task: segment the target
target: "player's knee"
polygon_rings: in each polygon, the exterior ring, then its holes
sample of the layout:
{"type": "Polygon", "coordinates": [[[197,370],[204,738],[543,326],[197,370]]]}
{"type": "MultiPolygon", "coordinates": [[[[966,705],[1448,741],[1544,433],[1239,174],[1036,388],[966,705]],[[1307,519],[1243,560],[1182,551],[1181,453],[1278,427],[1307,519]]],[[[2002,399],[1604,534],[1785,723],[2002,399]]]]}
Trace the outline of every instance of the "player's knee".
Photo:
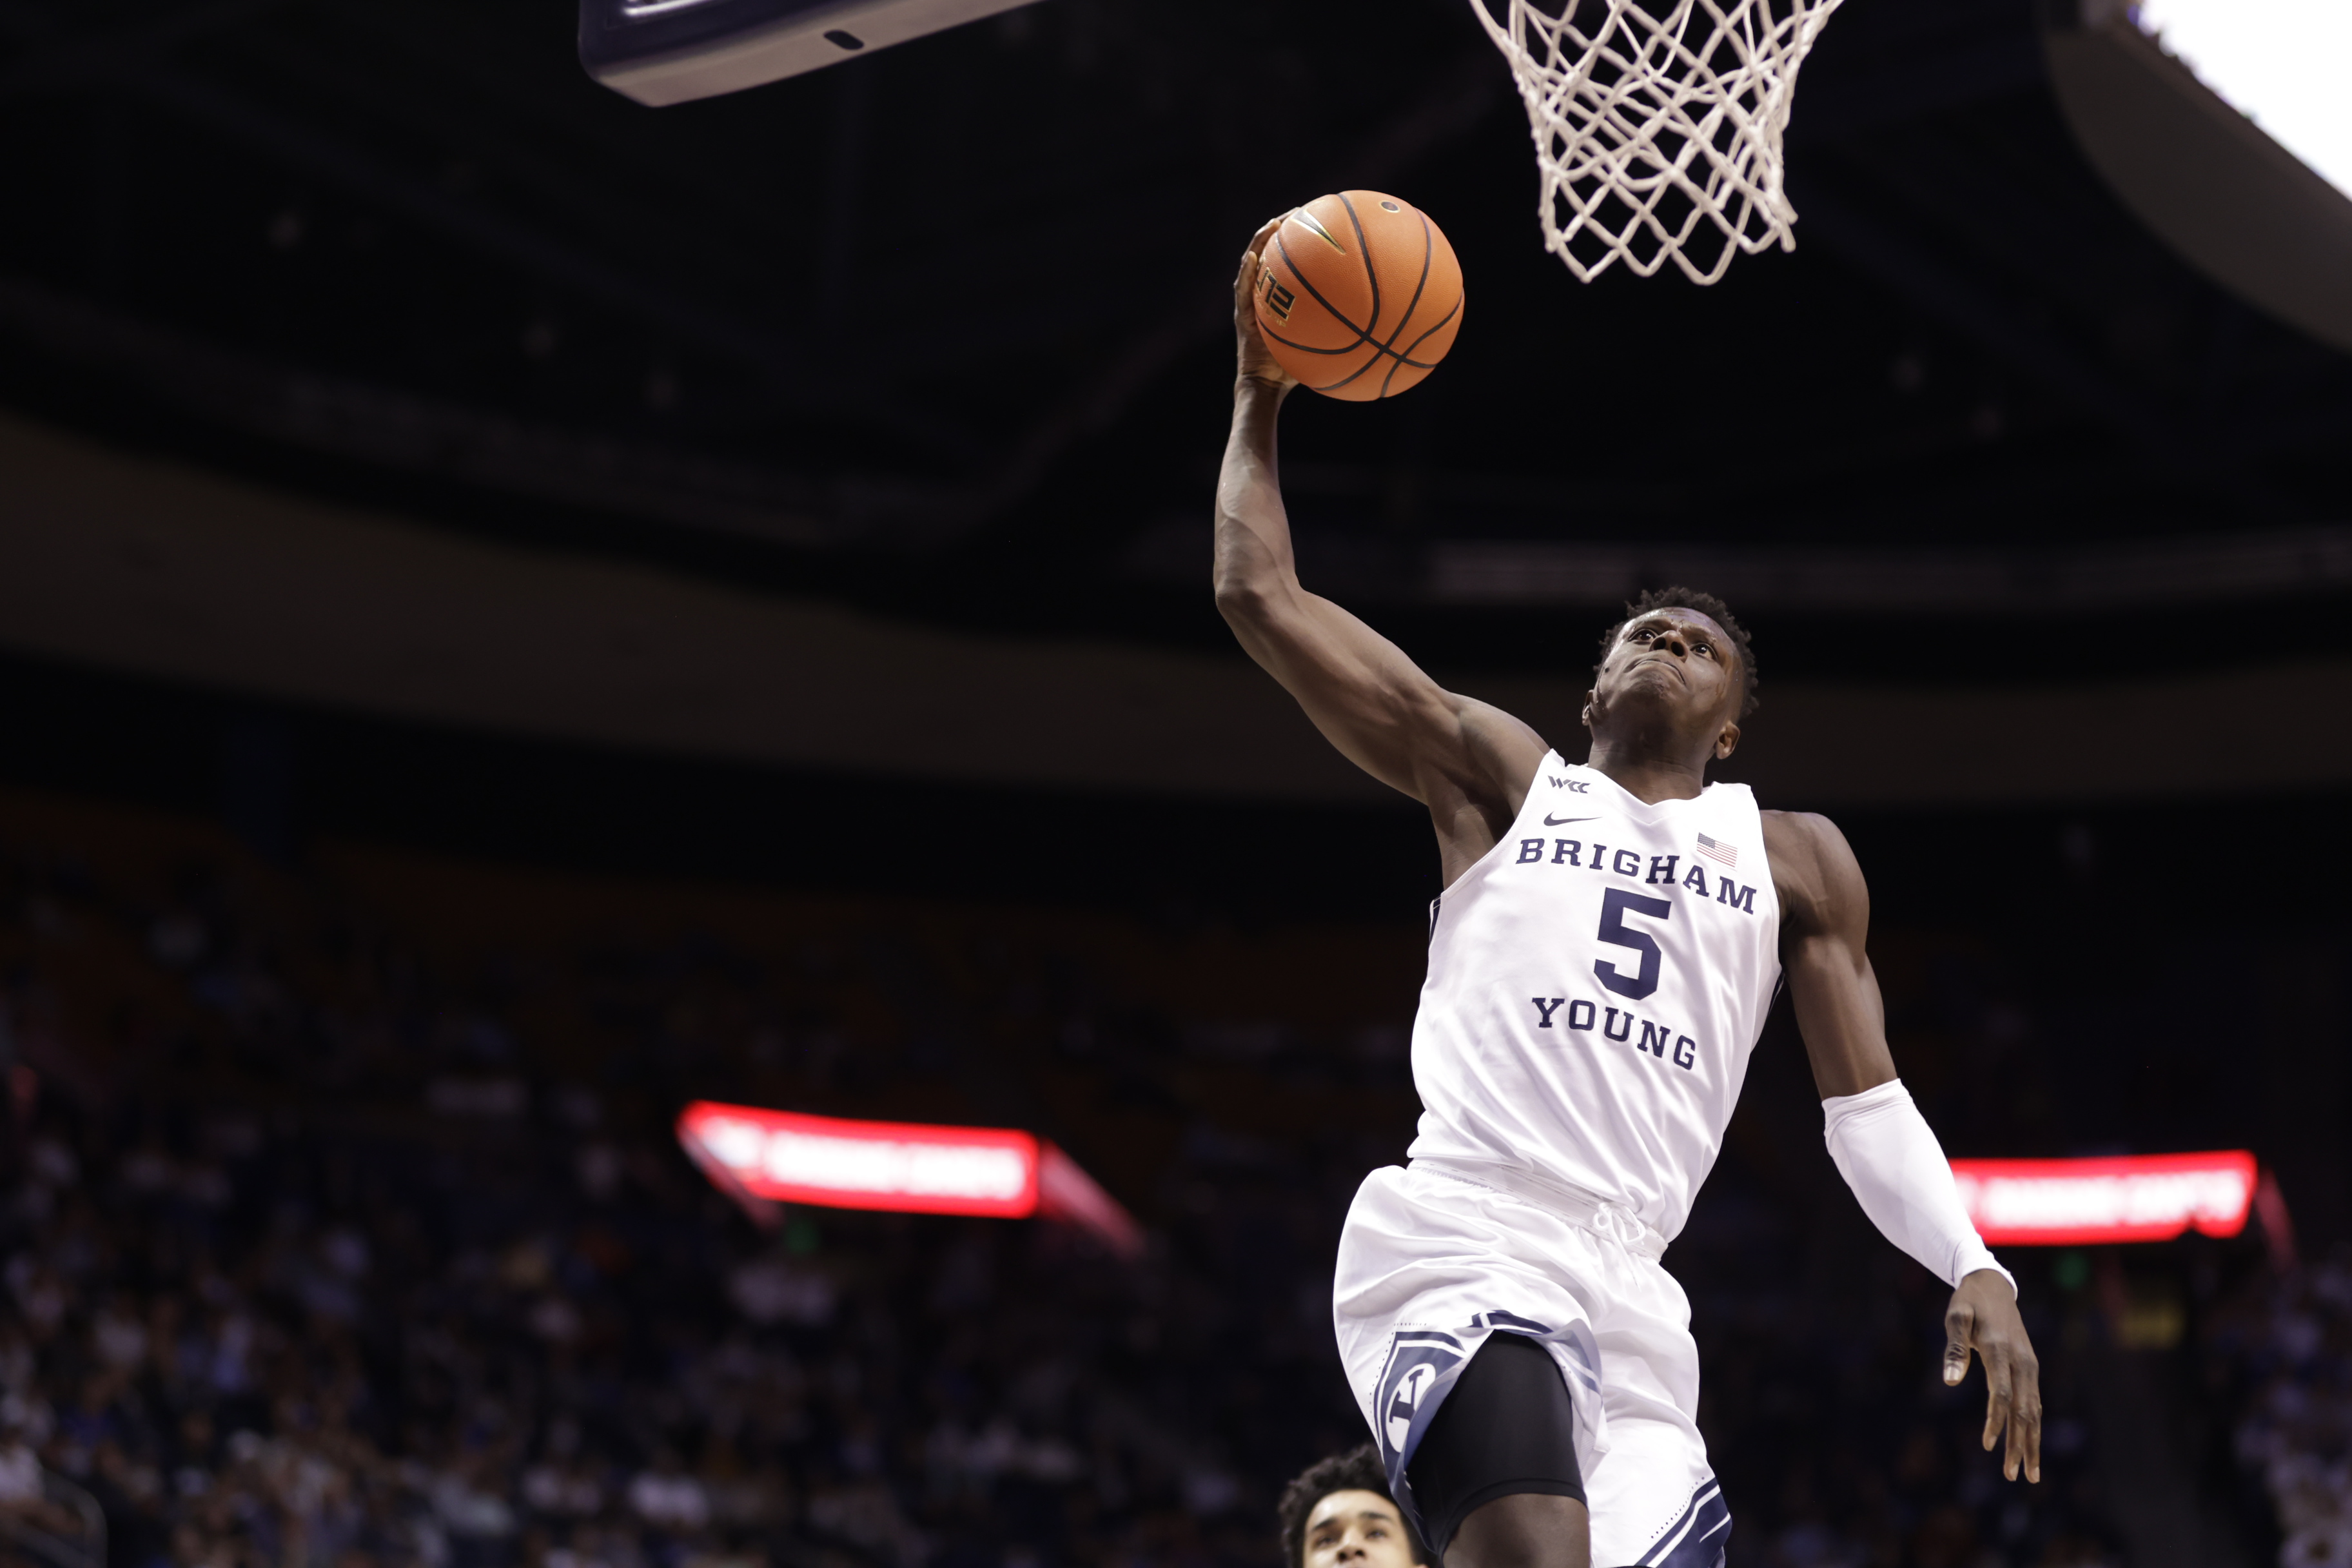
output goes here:
{"type": "Polygon", "coordinates": [[[1500,1497],[1479,1507],[1464,1519],[1444,1553],[1445,1568],[1590,1568],[1589,1523],[1586,1504],[1571,1497],[1522,1492],[1500,1497]]]}

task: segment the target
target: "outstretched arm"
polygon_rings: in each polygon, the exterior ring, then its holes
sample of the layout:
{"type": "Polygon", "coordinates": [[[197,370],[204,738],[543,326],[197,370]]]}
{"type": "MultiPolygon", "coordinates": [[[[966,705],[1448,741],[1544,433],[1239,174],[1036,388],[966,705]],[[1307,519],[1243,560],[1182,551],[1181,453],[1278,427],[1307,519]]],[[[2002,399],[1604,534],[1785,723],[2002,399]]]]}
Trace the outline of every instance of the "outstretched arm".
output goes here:
{"type": "Polygon", "coordinates": [[[1444,690],[1391,642],[1338,605],[1305,590],[1298,579],[1276,472],[1276,427],[1281,404],[1297,384],[1268,353],[1256,324],[1252,298],[1260,276],[1259,254],[1281,219],[1262,227],[1244,255],[1234,293],[1238,363],[1233,425],[1218,484],[1214,575],[1217,605],[1246,651],[1292,694],[1325,737],[1367,773],[1430,806],[1445,850],[1448,880],[1492,845],[1514,818],[1547,747],[1531,728],[1496,708],[1444,690]]]}
{"type": "Polygon", "coordinates": [[[1940,1147],[1896,1076],[1885,1034],[1883,1000],[1866,953],[1868,891],[1850,847],[1833,825],[1819,816],[1764,813],[1767,850],[1782,910],[1783,971],[1825,1112],[1825,1135],[1833,1159],[1869,1217],[1888,1238],[1956,1288],[1946,1312],[1945,1382],[1956,1385],[1965,1377],[1971,1352],[1984,1360],[1990,1396],[1981,1443],[1990,1451],[2005,1432],[2004,1475],[2040,1480],[2041,1406],[2037,1360],[2018,1311],[2013,1280],[1996,1263],[1968,1218],[1940,1147]]]}

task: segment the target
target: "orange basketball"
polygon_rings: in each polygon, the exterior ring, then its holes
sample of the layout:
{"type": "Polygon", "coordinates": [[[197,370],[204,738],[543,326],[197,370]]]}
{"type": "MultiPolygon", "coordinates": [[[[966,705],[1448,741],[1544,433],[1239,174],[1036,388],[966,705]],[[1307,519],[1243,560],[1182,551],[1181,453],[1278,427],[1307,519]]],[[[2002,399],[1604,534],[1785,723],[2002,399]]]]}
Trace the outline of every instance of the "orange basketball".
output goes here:
{"type": "Polygon", "coordinates": [[[1358,189],[1322,196],[1289,214],[1265,246],[1255,299],[1256,317],[1274,357],[1307,387],[1340,399],[1369,401],[1392,395],[1419,384],[1450,350],[1463,318],[1464,289],[1460,266],[1444,233],[1420,210],[1396,197],[1358,189]]]}

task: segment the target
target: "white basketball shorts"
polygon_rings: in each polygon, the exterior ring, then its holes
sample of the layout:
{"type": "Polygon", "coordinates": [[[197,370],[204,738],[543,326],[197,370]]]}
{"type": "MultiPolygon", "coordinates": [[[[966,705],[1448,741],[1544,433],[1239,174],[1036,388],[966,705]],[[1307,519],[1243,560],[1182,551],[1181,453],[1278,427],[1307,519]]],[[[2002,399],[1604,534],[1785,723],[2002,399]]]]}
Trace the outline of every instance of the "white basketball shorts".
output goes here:
{"type": "Polygon", "coordinates": [[[1685,1293],[1655,1258],[1663,1246],[1625,1211],[1538,1201],[1418,1163],[1373,1171],[1360,1186],[1342,1230],[1334,1289],[1335,1324],[1342,1362],[1402,1508],[1414,1511],[1405,1472],[1423,1432],[1471,1354],[1496,1330],[1524,1333],[1548,1346],[1573,1401],[1595,1568],[1717,1568],[1731,1522],[1696,1424],[1699,1372],[1685,1293]]]}

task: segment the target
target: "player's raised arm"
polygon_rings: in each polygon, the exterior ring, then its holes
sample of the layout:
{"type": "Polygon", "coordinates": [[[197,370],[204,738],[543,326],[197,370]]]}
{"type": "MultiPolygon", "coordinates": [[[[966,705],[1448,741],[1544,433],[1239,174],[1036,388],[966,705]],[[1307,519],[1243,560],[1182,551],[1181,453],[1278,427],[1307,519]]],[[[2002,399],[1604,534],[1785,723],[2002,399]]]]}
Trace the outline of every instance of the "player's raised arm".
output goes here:
{"type": "Polygon", "coordinates": [[[1990,1451],[2006,1432],[2003,1474],[2039,1481],[2042,1413],[2037,1359],[2018,1311],[2014,1279],[1996,1263],[1967,1215],[1940,1145],[1897,1077],[1885,1033],[1883,999],[1865,950],[1869,912],[1867,887],[1851,847],[1832,823],[1815,815],[1764,813],[1767,848],[1782,913],[1781,952],[1784,974],[1824,1109],[1825,1136],[1832,1159],[1869,1217],[1887,1238],[1955,1288],[1946,1315],[1945,1382],[1956,1384],[1965,1376],[1972,1351],[1985,1364],[1989,1398],[1981,1445],[1990,1451]]]}
{"type": "Polygon", "coordinates": [[[1508,825],[1547,747],[1531,727],[1489,705],[1446,691],[1387,639],[1336,604],[1305,590],[1298,580],[1276,470],[1276,426],[1281,403],[1297,384],[1271,357],[1258,331],[1252,301],[1262,247],[1281,219],[1261,228],[1244,258],[1234,293],[1238,365],[1234,418],[1217,492],[1214,578],[1218,607],[1248,653],[1291,693],[1323,734],[1368,773],[1429,805],[1450,846],[1459,837],[1478,852],[1508,825]]]}

